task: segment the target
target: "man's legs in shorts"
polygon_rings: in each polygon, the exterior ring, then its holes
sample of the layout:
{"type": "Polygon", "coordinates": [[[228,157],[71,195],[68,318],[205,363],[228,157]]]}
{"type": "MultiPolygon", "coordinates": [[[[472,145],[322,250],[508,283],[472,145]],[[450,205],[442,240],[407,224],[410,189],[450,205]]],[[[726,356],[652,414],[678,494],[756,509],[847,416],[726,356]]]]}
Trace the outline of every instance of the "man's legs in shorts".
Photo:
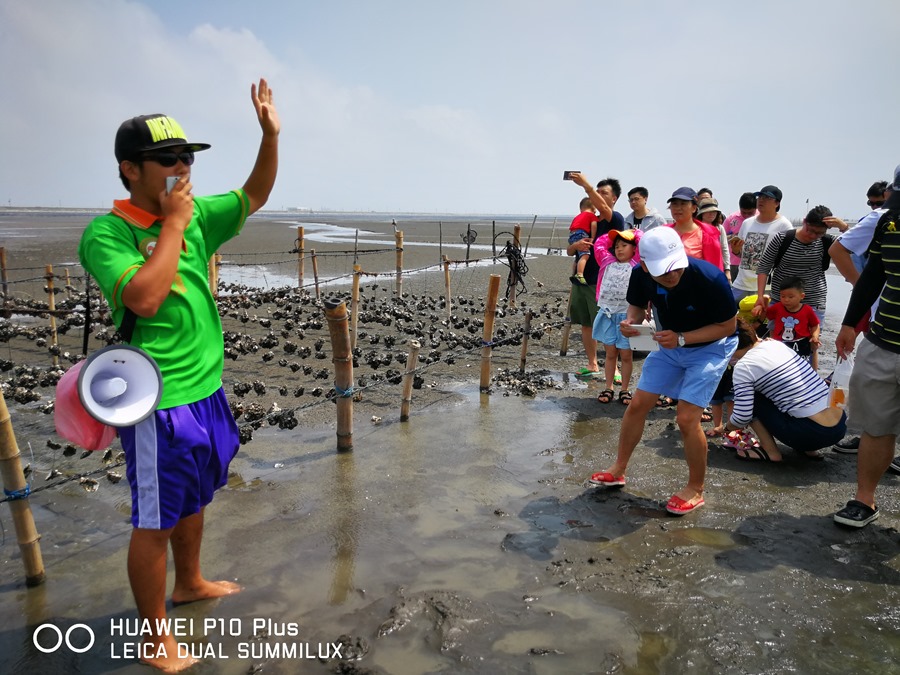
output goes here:
{"type": "Polygon", "coordinates": [[[631,402],[627,407],[622,419],[618,444],[617,457],[613,465],[606,470],[615,477],[624,476],[631,457],[642,436],[648,414],[655,406],[659,393],[648,392],[637,388],[631,402]]]}
{"type": "Polygon", "coordinates": [[[676,422],[682,435],[686,462],[688,463],[689,474],[687,486],[674,494],[685,501],[690,502],[703,495],[707,465],[708,444],[706,436],[703,431],[701,423],[701,416],[703,408],[682,399],[678,402],[676,410],[676,422]]]}
{"type": "Polygon", "coordinates": [[[581,325],[582,339],[586,351],[587,363],[587,369],[591,371],[599,372],[599,368],[597,360],[597,343],[592,334],[592,325],[581,325]]]}
{"type": "Polygon", "coordinates": [[[896,435],[872,436],[864,432],[861,437],[857,459],[857,490],[855,499],[866,504],[871,508],[875,508],[875,491],[880,480],[889,467],[894,456],[896,435]]]}

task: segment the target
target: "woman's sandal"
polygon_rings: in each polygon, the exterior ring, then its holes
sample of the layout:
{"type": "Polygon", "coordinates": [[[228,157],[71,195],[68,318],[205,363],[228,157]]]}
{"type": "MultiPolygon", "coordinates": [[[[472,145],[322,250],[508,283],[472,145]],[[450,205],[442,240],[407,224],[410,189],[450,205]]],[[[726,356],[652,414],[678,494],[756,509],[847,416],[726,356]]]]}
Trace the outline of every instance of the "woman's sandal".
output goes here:
{"type": "Polygon", "coordinates": [[[606,389],[601,392],[598,396],[597,400],[601,403],[606,404],[610,403],[613,399],[615,395],[614,391],[610,389],[606,389]]]}
{"type": "Polygon", "coordinates": [[[745,445],[737,449],[736,457],[740,460],[745,461],[757,461],[773,463],[779,463],[783,461],[780,459],[774,461],[762,447],[756,447],[749,445],[745,445]]]}
{"type": "Polygon", "coordinates": [[[621,390],[619,394],[618,399],[621,404],[626,406],[629,405],[632,399],[632,394],[627,390],[621,390]]]}
{"type": "Polygon", "coordinates": [[[711,408],[705,408],[701,414],[701,422],[710,422],[713,420],[711,408]]]}
{"type": "Polygon", "coordinates": [[[664,395],[660,395],[656,403],[656,408],[666,408],[670,407],[675,404],[674,399],[664,395]]]}

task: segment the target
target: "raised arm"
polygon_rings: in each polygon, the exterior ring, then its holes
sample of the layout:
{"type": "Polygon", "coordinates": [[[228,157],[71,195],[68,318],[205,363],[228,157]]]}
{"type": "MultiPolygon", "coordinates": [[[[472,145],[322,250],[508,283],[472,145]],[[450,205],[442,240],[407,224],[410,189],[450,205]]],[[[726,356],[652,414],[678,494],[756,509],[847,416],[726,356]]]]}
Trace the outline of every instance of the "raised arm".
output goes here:
{"type": "Polygon", "coordinates": [[[612,223],[613,211],[610,206],[596,190],[591,184],[589,180],[582,174],[574,171],[571,175],[571,180],[584,189],[592,204],[598,210],[599,219],[612,223]]]}
{"type": "Polygon", "coordinates": [[[258,89],[256,84],[251,84],[251,98],[263,133],[256,161],[252,170],[243,187],[249,201],[250,213],[258,211],[267,201],[275,182],[278,165],[278,136],[280,132],[280,122],[274,102],[273,92],[265,79],[260,79],[258,89]]]}

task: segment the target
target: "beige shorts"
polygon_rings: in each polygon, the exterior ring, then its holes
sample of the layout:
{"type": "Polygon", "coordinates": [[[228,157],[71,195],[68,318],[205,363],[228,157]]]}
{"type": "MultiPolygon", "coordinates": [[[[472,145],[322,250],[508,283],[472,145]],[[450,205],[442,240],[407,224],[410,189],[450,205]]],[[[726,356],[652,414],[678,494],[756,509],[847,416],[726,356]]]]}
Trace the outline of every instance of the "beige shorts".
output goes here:
{"type": "Polygon", "coordinates": [[[863,339],[860,343],[856,356],[850,381],[849,426],[873,436],[900,435],[900,355],[886,350],[874,344],[867,339],[863,339]]]}

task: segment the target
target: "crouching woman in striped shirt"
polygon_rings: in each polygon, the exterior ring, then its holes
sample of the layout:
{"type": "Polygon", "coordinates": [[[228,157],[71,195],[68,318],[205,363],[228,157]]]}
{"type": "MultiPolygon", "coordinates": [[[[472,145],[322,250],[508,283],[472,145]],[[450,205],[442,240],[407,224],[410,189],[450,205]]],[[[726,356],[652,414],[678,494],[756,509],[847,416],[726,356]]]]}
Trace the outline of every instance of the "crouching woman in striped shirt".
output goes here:
{"type": "Polygon", "coordinates": [[[738,324],[738,347],[732,359],[733,364],[734,409],[726,428],[730,431],[750,426],[759,440],[759,447],[745,445],[737,449],[738,459],[777,462],[784,460],[775,440],[813,459],[821,459],[820,449],[827,447],[841,439],[846,432],[846,415],[842,409],[828,407],[829,387],[805,360],[784,344],[770,339],[760,340],[754,330],[739,319],[738,324]]]}

